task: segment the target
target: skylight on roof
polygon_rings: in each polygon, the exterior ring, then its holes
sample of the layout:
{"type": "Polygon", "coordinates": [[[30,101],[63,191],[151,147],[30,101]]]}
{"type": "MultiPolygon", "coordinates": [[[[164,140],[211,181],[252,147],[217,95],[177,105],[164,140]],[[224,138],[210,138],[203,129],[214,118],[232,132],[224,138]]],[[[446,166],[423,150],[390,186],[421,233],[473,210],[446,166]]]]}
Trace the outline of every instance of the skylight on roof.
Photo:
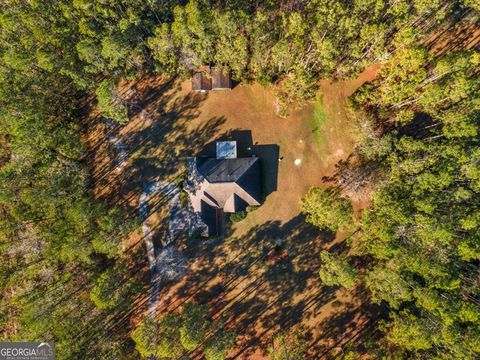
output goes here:
{"type": "Polygon", "coordinates": [[[237,158],[237,146],[236,141],[217,141],[216,144],[216,155],[217,159],[232,159],[237,158]]]}

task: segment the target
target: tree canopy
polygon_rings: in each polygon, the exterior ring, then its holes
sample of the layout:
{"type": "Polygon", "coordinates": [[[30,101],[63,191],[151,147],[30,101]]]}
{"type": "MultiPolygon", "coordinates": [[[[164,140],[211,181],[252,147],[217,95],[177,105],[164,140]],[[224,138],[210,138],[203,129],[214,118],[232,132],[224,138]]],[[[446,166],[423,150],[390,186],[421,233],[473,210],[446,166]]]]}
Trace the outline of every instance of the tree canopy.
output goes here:
{"type": "Polygon", "coordinates": [[[353,220],[352,218],[353,212],[351,204],[349,200],[341,196],[339,192],[335,190],[327,188],[312,187],[301,201],[301,209],[306,215],[306,221],[321,228],[330,230],[334,232],[340,229],[351,227],[353,220]]]}
{"type": "Polygon", "coordinates": [[[180,311],[174,312],[167,315],[159,321],[147,317],[141,321],[132,334],[132,338],[136,345],[137,350],[143,358],[148,358],[152,356],[163,359],[179,358],[198,348],[201,348],[207,360],[221,360],[226,359],[228,350],[234,345],[236,335],[235,331],[225,328],[225,318],[223,317],[214,321],[208,317],[208,313],[209,309],[208,305],[195,303],[186,303],[180,311]]]}
{"type": "MultiPolygon", "coordinates": [[[[368,256],[372,261],[363,278],[374,301],[387,304],[390,309],[390,321],[385,323],[383,328],[389,341],[408,353],[428,358],[432,357],[473,359],[478,356],[479,273],[478,262],[480,258],[477,215],[478,211],[478,136],[480,124],[478,94],[480,87],[478,51],[457,52],[434,58],[423,48],[416,45],[407,45],[383,68],[377,80],[354,95],[354,106],[371,118],[371,123],[379,125],[389,122],[394,125],[382,136],[388,136],[392,146],[391,151],[371,159],[384,177],[375,187],[372,207],[363,211],[355,255],[368,256]]],[[[323,200],[318,200],[318,206],[323,206],[323,200]]],[[[336,219],[331,224],[336,228],[336,219]]]]}

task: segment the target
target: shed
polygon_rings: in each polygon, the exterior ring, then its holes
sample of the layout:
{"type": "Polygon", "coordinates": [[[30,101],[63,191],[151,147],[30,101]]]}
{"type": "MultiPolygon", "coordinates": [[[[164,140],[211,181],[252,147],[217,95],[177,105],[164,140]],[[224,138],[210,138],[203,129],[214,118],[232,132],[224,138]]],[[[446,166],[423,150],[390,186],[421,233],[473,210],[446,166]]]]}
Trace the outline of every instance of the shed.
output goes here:
{"type": "Polygon", "coordinates": [[[203,92],[213,90],[222,90],[231,89],[231,80],[229,72],[220,68],[211,67],[207,65],[203,65],[205,66],[200,67],[197,72],[193,74],[192,79],[192,91],[201,91],[203,92]]]}
{"type": "Polygon", "coordinates": [[[231,88],[231,82],[230,73],[220,68],[218,68],[212,67],[210,72],[212,81],[212,90],[222,90],[226,89],[230,90],[231,88]]]}

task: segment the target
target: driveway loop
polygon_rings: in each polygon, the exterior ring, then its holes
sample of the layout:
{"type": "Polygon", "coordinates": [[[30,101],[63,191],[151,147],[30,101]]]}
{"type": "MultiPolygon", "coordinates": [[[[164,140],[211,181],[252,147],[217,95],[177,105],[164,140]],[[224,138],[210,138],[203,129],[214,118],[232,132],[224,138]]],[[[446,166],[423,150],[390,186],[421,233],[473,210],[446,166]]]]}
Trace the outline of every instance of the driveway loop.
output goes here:
{"type": "Polygon", "coordinates": [[[184,274],[186,270],[186,262],[182,254],[176,247],[174,243],[175,238],[184,230],[188,222],[186,210],[181,206],[180,195],[180,191],[175,184],[158,180],[154,180],[147,185],[139,200],[139,211],[142,224],[142,230],[146,247],[150,273],[151,277],[151,293],[149,301],[149,308],[148,312],[150,316],[155,316],[159,290],[161,283],[179,280],[184,274]],[[162,248],[156,253],[153,240],[153,232],[150,225],[147,220],[150,214],[149,207],[149,199],[153,194],[158,192],[164,195],[168,201],[169,206],[168,227],[168,232],[164,242],[162,242],[162,248]]]}

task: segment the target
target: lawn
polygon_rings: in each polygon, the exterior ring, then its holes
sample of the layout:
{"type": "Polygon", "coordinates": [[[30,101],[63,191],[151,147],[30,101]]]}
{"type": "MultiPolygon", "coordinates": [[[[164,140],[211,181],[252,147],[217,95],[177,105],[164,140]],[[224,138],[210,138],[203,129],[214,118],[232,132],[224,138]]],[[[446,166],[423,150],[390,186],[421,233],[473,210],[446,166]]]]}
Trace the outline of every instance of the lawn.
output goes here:
{"type": "MultiPolygon", "coordinates": [[[[288,118],[279,118],[275,112],[275,101],[270,91],[257,84],[240,84],[230,91],[221,91],[198,95],[189,91],[189,82],[182,83],[156,77],[148,77],[139,81],[122,84],[122,92],[136,105],[131,121],[123,128],[112,126],[93,114],[86,136],[90,149],[88,160],[92,170],[96,196],[114,204],[124,204],[134,214],[138,211],[139,199],[149,185],[156,181],[174,182],[182,174],[184,159],[199,152],[205,144],[236,131],[250,131],[253,142],[259,145],[278,144],[279,153],[277,189],[267,196],[265,203],[242,220],[230,226],[224,238],[213,241],[194,240],[183,237],[175,244],[182,250],[188,265],[187,273],[180,281],[161,287],[156,314],[160,316],[190,300],[208,302],[214,309],[214,317],[227,314],[230,326],[235,327],[239,334],[235,348],[230,354],[232,358],[261,359],[266,355],[261,351],[270,344],[273,333],[285,327],[302,327],[307,336],[312,358],[319,358],[360,334],[371,320],[370,314],[371,306],[360,288],[347,291],[322,286],[318,276],[320,250],[339,245],[341,241],[305,223],[299,208],[299,201],[311,185],[322,185],[322,178],[335,173],[335,164],[348,156],[352,148],[344,106],[345,97],[369,77],[362,74],[366,79],[340,83],[321,83],[321,101],[291,110],[288,118]],[[277,241],[281,241],[287,257],[274,265],[268,258],[277,241]],[[118,145],[109,140],[112,133],[121,141],[128,154],[118,171],[118,145]]],[[[168,202],[160,195],[151,199],[148,225],[153,232],[157,250],[165,235],[168,202]]],[[[132,268],[148,269],[147,257],[141,236],[135,235],[124,245],[131,253],[132,268]]],[[[146,308],[147,295],[138,304],[146,308]]]]}
{"type": "Polygon", "coordinates": [[[323,128],[324,124],[327,119],[326,113],[324,109],[323,101],[320,99],[315,101],[313,105],[314,109],[312,118],[312,131],[320,149],[324,141],[323,137],[324,133],[323,128]]]}

